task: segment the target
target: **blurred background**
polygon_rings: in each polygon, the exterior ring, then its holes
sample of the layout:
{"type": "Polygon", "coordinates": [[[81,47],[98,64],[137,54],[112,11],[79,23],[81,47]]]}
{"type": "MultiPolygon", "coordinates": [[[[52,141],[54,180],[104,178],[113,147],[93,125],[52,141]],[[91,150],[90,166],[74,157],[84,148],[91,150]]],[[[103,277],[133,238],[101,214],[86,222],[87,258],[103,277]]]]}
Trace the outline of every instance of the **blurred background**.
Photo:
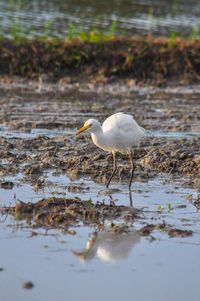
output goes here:
{"type": "Polygon", "coordinates": [[[25,37],[31,38],[43,35],[50,37],[66,38],[72,28],[77,31],[86,31],[94,28],[101,31],[105,31],[113,30],[114,34],[118,36],[144,36],[151,35],[155,37],[162,35],[169,37],[173,35],[179,36],[185,38],[199,37],[200,19],[200,0],[127,0],[100,0],[98,1],[84,0],[6,0],[0,0],[0,33],[1,37],[12,37],[17,29],[21,31],[21,35],[25,37]]]}

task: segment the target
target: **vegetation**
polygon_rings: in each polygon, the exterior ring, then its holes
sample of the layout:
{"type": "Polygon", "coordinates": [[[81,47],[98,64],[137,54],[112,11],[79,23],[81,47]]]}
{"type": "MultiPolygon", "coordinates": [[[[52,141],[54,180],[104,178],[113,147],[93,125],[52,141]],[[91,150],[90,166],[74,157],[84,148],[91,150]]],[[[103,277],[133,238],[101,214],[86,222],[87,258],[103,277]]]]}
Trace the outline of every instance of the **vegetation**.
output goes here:
{"type": "Polygon", "coordinates": [[[99,31],[96,26],[98,21],[99,21],[99,17],[97,17],[94,22],[94,24],[91,30],[87,31],[83,31],[78,27],[73,26],[72,22],[70,21],[68,25],[68,34],[67,39],[70,40],[77,39],[80,41],[98,42],[103,41],[110,40],[114,38],[115,34],[116,24],[116,20],[113,21],[108,31],[109,32],[99,31]]]}
{"type": "MultiPolygon", "coordinates": [[[[27,37],[23,29],[22,23],[20,19],[21,5],[21,0],[9,0],[9,8],[12,13],[10,19],[10,31],[9,35],[11,40],[20,43],[23,39],[30,40],[37,38],[38,39],[44,39],[57,40],[61,38],[56,37],[49,34],[49,30],[51,26],[55,20],[53,19],[49,20],[45,25],[41,33],[36,35],[33,29],[27,37]]],[[[117,23],[117,20],[113,20],[111,26],[106,30],[99,30],[97,26],[100,20],[100,16],[97,16],[94,21],[92,28],[88,30],[84,30],[79,27],[81,26],[75,26],[70,19],[69,23],[68,21],[67,36],[63,37],[62,40],[70,40],[70,41],[75,39],[80,41],[97,42],[105,41],[113,39],[117,35],[115,35],[117,23]]],[[[153,8],[150,7],[148,17],[148,37],[152,37],[152,26],[154,15],[153,8]]],[[[200,27],[200,22],[198,22],[193,29],[190,36],[186,38],[194,40],[198,38],[200,27]]],[[[173,46],[174,40],[176,39],[177,35],[176,31],[172,31],[169,43],[169,47],[173,46]]],[[[172,10],[172,14],[175,15],[177,8],[177,4],[174,0],[172,10]]],[[[1,36],[1,40],[5,37],[1,36]]],[[[0,26],[4,27],[3,26],[0,22],[0,26]]]]}
{"type": "Polygon", "coordinates": [[[175,79],[185,83],[196,82],[200,80],[200,40],[197,39],[200,23],[193,29],[191,39],[180,39],[175,31],[172,32],[170,38],[164,38],[154,39],[152,36],[152,28],[153,10],[150,10],[148,19],[149,23],[148,33],[148,37],[144,38],[117,38],[115,35],[117,23],[114,20],[107,31],[101,31],[96,28],[99,21],[99,16],[95,19],[91,30],[85,31],[73,25],[71,20],[68,25],[68,34],[66,38],[52,38],[49,34],[49,29],[54,20],[49,21],[44,25],[44,29],[39,37],[35,37],[35,33],[33,31],[31,38],[25,37],[20,19],[21,0],[17,0],[17,6],[13,8],[13,1],[10,0],[10,4],[15,13],[11,19],[10,34],[10,39],[0,38],[0,65],[1,75],[16,75],[28,78],[36,78],[45,73],[49,79],[57,80],[66,76],[70,76],[70,80],[87,80],[92,78],[94,80],[106,80],[113,77],[130,79],[136,82],[153,82],[159,85],[164,84],[166,80],[171,80],[175,79]]]}
{"type": "MultiPolygon", "coordinates": [[[[82,29],[78,26],[73,25],[72,21],[69,21],[68,26],[68,35],[62,39],[72,40],[77,39],[75,40],[83,41],[96,42],[108,40],[114,38],[116,26],[116,20],[113,21],[110,27],[107,31],[101,31],[97,29],[97,24],[101,17],[96,17],[93,25],[91,29],[87,31],[82,29]]],[[[16,41],[14,42],[20,43],[23,39],[28,40],[36,38],[34,30],[31,32],[31,36],[32,37],[28,38],[23,31],[23,27],[20,18],[21,4],[21,0],[17,0],[16,5],[10,0],[10,9],[13,13],[10,19],[10,39],[16,41]]],[[[58,40],[58,37],[52,37],[49,33],[49,29],[55,20],[53,19],[47,22],[44,26],[43,32],[38,36],[37,34],[37,39],[43,39],[58,40]]],[[[1,39],[5,38],[2,35],[1,39]]]]}
{"type": "Polygon", "coordinates": [[[58,40],[34,39],[30,41],[22,40],[19,44],[14,41],[6,39],[0,40],[0,65],[1,75],[12,75],[22,76],[28,78],[36,78],[45,73],[51,80],[57,80],[64,77],[69,76],[71,81],[94,79],[106,80],[109,78],[125,78],[134,80],[135,82],[163,84],[168,80],[177,80],[183,83],[199,82],[200,78],[200,40],[182,40],[176,37],[168,39],[166,38],[154,39],[150,37],[148,39],[136,38],[114,38],[96,43],[90,41],[70,40],[58,40]]]}

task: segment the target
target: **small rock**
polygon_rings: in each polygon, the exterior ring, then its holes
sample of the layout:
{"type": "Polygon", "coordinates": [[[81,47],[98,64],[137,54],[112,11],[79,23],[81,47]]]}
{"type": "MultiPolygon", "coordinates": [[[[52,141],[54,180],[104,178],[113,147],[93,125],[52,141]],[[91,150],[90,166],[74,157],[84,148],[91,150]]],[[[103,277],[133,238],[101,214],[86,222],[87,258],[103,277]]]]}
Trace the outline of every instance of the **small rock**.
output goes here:
{"type": "Polygon", "coordinates": [[[22,286],[24,289],[31,289],[35,286],[34,285],[31,281],[27,281],[29,282],[24,282],[22,286]]]}
{"type": "Polygon", "coordinates": [[[174,228],[168,231],[168,233],[169,237],[183,237],[181,238],[185,237],[192,236],[193,232],[190,230],[183,230],[174,228]]]}

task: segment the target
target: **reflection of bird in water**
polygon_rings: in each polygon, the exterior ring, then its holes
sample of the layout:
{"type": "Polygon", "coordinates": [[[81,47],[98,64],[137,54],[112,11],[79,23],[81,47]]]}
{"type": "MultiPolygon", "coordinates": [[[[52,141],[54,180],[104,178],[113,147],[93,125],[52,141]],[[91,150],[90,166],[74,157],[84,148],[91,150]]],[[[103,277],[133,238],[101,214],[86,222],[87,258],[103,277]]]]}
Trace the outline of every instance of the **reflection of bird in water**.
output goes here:
{"type": "Polygon", "coordinates": [[[140,242],[140,237],[137,232],[127,233],[117,233],[110,231],[104,231],[100,232],[93,232],[88,241],[86,245],[86,249],[80,252],[76,251],[71,252],[78,257],[82,263],[86,263],[93,259],[97,255],[103,262],[115,264],[120,262],[128,257],[130,253],[134,246],[140,242]]]}
{"type": "Polygon", "coordinates": [[[94,119],[90,119],[86,121],[83,127],[76,132],[76,136],[77,135],[84,131],[88,130],[91,134],[92,139],[95,145],[104,150],[110,152],[112,152],[113,156],[114,166],[113,171],[111,175],[106,184],[107,189],[112,178],[116,171],[117,167],[115,155],[115,151],[123,152],[127,152],[130,159],[131,165],[131,175],[129,181],[129,192],[131,188],[132,177],[133,179],[134,166],[133,161],[131,155],[131,148],[139,142],[145,135],[145,130],[141,127],[136,122],[131,115],[128,115],[120,112],[112,115],[105,120],[102,126],[98,121],[94,119]]]}

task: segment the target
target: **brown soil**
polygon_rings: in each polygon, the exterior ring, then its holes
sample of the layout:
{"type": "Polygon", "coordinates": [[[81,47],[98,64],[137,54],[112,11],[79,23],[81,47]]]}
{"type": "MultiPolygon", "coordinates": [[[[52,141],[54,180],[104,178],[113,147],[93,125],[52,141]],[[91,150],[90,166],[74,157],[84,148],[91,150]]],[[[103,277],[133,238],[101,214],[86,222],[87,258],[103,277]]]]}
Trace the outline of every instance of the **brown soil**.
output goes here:
{"type": "MultiPolygon", "coordinates": [[[[49,170],[56,169],[58,174],[66,174],[72,179],[76,179],[82,177],[101,183],[105,183],[108,179],[113,167],[113,162],[112,155],[108,155],[97,148],[91,141],[91,137],[72,138],[73,143],[69,144],[69,138],[60,137],[59,142],[56,137],[50,139],[44,136],[40,136],[33,138],[17,138],[9,139],[0,137],[1,148],[0,153],[0,157],[5,160],[5,163],[0,165],[0,173],[2,177],[8,175],[15,175],[21,172],[24,176],[24,181],[29,181],[33,183],[37,189],[47,184],[40,179],[49,170]]],[[[190,140],[183,139],[166,142],[165,139],[152,138],[142,142],[134,151],[133,156],[135,163],[135,167],[134,180],[145,181],[156,176],[159,173],[179,175],[191,177],[186,184],[195,187],[199,187],[200,160],[199,149],[199,139],[195,138],[190,140]]],[[[130,173],[130,165],[129,160],[125,154],[117,155],[118,168],[113,181],[127,181],[130,173]]],[[[1,180],[0,187],[8,189],[13,189],[13,182],[1,180]]],[[[81,190],[81,188],[68,186],[68,190],[71,191],[81,190]]]]}
{"type": "Polygon", "coordinates": [[[63,78],[69,82],[91,79],[102,82],[115,79],[124,78],[133,79],[137,82],[153,83],[159,85],[175,81],[183,84],[190,83],[199,82],[200,78],[200,40],[189,41],[177,39],[171,40],[166,38],[154,39],[150,38],[146,39],[136,38],[116,38],[111,40],[97,43],[74,41],[59,40],[55,41],[43,40],[22,41],[19,45],[17,42],[5,39],[0,41],[0,69],[1,75],[16,75],[28,78],[37,78],[45,74],[45,78],[56,80],[63,78]]]}
{"type": "MultiPolygon", "coordinates": [[[[21,96],[19,91],[8,90],[5,83],[5,89],[1,97],[2,103],[1,107],[0,122],[9,133],[27,133],[27,137],[0,136],[0,174],[2,178],[7,175],[13,176],[22,173],[24,182],[31,182],[37,188],[47,185],[43,177],[48,171],[53,170],[58,174],[66,174],[72,179],[83,177],[101,183],[105,183],[111,173],[113,166],[112,156],[97,148],[92,142],[90,136],[81,135],[77,137],[74,135],[77,128],[81,127],[88,116],[98,115],[98,119],[102,121],[114,111],[116,106],[119,110],[132,113],[134,107],[134,116],[140,125],[146,129],[155,131],[162,130],[174,133],[198,132],[200,117],[197,111],[197,103],[190,104],[191,100],[183,99],[176,102],[170,99],[158,104],[154,103],[153,96],[146,96],[153,98],[140,106],[137,96],[128,101],[121,97],[113,98],[109,95],[109,102],[106,94],[98,95],[98,102],[93,112],[91,100],[96,97],[88,92],[81,96],[81,105],[68,103],[59,100],[55,103],[52,99],[66,97],[65,92],[49,92],[32,94],[27,92],[21,96]],[[67,128],[71,129],[72,135],[68,134],[54,135],[50,138],[44,135],[28,137],[33,129],[51,129],[63,131],[67,128]],[[21,97],[27,99],[21,101],[21,97]],[[83,116],[77,119],[77,115],[83,116]]],[[[147,181],[161,173],[171,175],[178,175],[188,180],[182,184],[198,188],[200,184],[199,174],[200,170],[200,140],[199,135],[173,139],[165,137],[155,137],[150,135],[133,149],[133,157],[135,164],[134,180],[147,181]]],[[[113,181],[128,181],[130,170],[130,162],[125,154],[117,155],[118,169],[113,181]]],[[[0,188],[13,189],[13,182],[1,179],[0,188]]],[[[80,191],[81,187],[66,187],[70,191],[80,191]]],[[[52,91],[54,86],[48,85],[52,91]]]]}
{"type": "Polygon", "coordinates": [[[133,222],[138,216],[139,210],[132,208],[124,206],[116,206],[112,204],[108,205],[100,203],[92,204],[92,201],[84,201],[77,198],[71,199],[61,198],[57,198],[53,197],[49,199],[43,199],[34,204],[30,202],[29,203],[19,202],[16,206],[8,208],[2,210],[3,213],[9,213],[16,217],[20,220],[26,220],[27,223],[31,222],[32,227],[60,228],[67,230],[69,226],[78,225],[81,221],[85,224],[97,224],[101,225],[104,220],[108,220],[117,219],[123,216],[124,220],[131,217],[133,222]],[[35,222],[32,225],[32,219],[35,222]]]}
{"type": "MultiPolygon", "coordinates": [[[[200,183],[200,153],[199,149],[200,141],[198,134],[200,117],[198,113],[198,103],[196,98],[190,100],[190,95],[182,94],[178,99],[177,95],[162,95],[162,90],[158,89],[157,95],[150,94],[150,87],[145,97],[138,94],[134,91],[135,85],[127,83],[121,88],[128,94],[114,94],[105,92],[112,88],[112,84],[95,85],[86,84],[82,85],[61,83],[54,84],[29,81],[20,82],[22,88],[15,88],[13,77],[11,83],[7,80],[1,82],[0,143],[0,188],[5,189],[12,189],[18,180],[19,184],[30,183],[34,186],[35,190],[52,185],[45,178],[51,170],[56,175],[67,175],[71,180],[79,178],[91,179],[95,182],[105,183],[111,173],[113,165],[112,156],[97,148],[92,142],[90,137],[85,135],[75,136],[76,129],[80,127],[86,119],[96,116],[100,122],[113,113],[119,110],[133,114],[138,123],[148,131],[168,131],[172,133],[179,132],[185,138],[157,137],[151,134],[138,145],[133,151],[135,169],[132,187],[134,191],[134,181],[146,181],[161,174],[177,176],[182,179],[182,184],[199,189],[200,183]],[[33,135],[35,129],[44,129],[45,135],[33,135]],[[48,130],[55,131],[51,137],[47,136],[48,130]],[[7,176],[13,177],[8,181],[7,176]],[[193,134],[187,136],[187,132],[193,134]],[[70,132],[65,134],[66,129],[70,132]],[[83,93],[84,88],[87,92],[83,93]]],[[[0,210],[5,214],[12,214],[17,220],[25,220],[30,227],[60,228],[68,231],[71,226],[77,225],[81,222],[85,224],[93,224],[103,228],[103,221],[120,219],[124,223],[123,227],[113,226],[116,231],[129,231],[128,222],[133,224],[136,219],[143,218],[141,212],[126,206],[107,205],[98,203],[90,205],[87,201],[83,201],[76,198],[70,199],[66,196],[68,191],[86,193],[91,187],[77,185],[61,186],[66,193],[61,197],[57,198],[43,199],[34,204],[19,202],[16,206],[0,210]]],[[[149,224],[144,227],[146,219],[138,233],[143,236],[147,235],[151,237],[153,231],[157,230],[167,233],[170,237],[177,236],[191,235],[193,233],[172,228],[169,224],[149,224]]],[[[128,179],[130,172],[130,164],[125,154],[117,154],[118,169],[113,181],[126,181],[128,190],[128,179]]],[[[199,195],[196,200],[190,200],[199,209],[199,195]]],[[[119,85],[115,84],[115,93],[119,85]]],[[[112,181],[111,190],[105,193],[112,193],[112,181]]]]}
{"type": "MultiPolygon", "coordinates": [[[[2,214],[10,214],[14,216],[17,221],[26,220],[27,225],[32,228],[37,228],[44,227],[47,229],[55,228],[62,229],[71,235],[70,227],[78,225],[81,221],[85,225],[97,225],[99,230],[103,230],[105,221],[107,220],[111,221],[111,228],[116,232],[127,232],[131,231],[133,223],[138,219],[144,219],[144,217],[141,210],[126,206],[117,206],[113,204],[108,205],[98,202],[92,205],[91,201],[84,201],[77,198],[71,199],[53,197],[49,199],[43,199],[34,204],[30,202],[29,203],[19,202],[17,205],[0,210],[2,214]],[[116,224],[112,223],[112,220],[120,220],[120,223],[116,224]]],[[[147,224],[137,231],[140,236],[149,236],[153,239],[152,233],[155,229],[164,233],[168,233],[169,237],[174,237],[178,236],[183,237],[192,236],[192,230],[183,230],[175,228],[165,222],[160,224],[147,224]]]]}

